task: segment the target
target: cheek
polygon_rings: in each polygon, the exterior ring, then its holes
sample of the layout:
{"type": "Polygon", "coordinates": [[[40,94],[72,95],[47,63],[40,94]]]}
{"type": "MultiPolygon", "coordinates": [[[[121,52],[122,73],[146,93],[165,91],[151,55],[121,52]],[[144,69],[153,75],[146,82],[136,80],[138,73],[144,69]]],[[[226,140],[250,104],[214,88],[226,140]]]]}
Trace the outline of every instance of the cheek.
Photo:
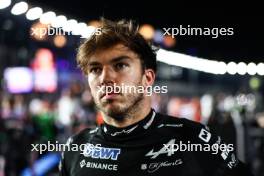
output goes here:
{"type": "Polygon", "coordinates": [[[127,83],[138,84],[142,84],[142,75],[141,74],[137,72],[138,73],[134,73],[128,78],[126,78],[127,82],[127,83]]]}
{"type": "Polygon", "coordinates": [[[90,78],[89,76],[88,80],[88,84],[91,90],[92,95],[96,95],[97,89],[98,85],[97,87],[97,83],[96,79],[90,78]]]}
{"type": "Polygon", "coordinates": [[[141,84],[142,78],[142,74],[140,69],[134,67],[134,69],[132,69],[126,74],[122,74],[121,76],[123,81],[127,83],[138,83],[140,82],[141,84]]]}

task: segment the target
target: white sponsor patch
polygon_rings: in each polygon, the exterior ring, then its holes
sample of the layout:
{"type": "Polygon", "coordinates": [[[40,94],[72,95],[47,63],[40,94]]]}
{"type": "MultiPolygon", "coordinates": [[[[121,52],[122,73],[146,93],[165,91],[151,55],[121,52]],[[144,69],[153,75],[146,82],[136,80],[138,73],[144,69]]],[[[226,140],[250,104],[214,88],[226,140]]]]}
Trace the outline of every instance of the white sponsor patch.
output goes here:
{"type": "Polygon", "coordinates": [[[85,160],[82,160],[80,163],[80,167],[83,168],[86,164],[85,160]]]}
{"type": "Polygon", "coordinates": [[[204,129],[201,129],[199,136],[199,138],[206,142],[210,142],[209,141],[211,137],[211,133],[204,129]]]}
{"type": "Polygon", "coordinates": [[[227,159],[228,155],[229,152],[227,151],[223,151],[221,154],[222,157],[225,161],[227,159]]]}
{"type": "Polygon", "coordinates": [[[232,154],[231,157],[231,161],[227,164],[230,169],[232,169],[234,166],[235,168],[238,163],[238,160],[236,158],[234,154],[232,154]]]}

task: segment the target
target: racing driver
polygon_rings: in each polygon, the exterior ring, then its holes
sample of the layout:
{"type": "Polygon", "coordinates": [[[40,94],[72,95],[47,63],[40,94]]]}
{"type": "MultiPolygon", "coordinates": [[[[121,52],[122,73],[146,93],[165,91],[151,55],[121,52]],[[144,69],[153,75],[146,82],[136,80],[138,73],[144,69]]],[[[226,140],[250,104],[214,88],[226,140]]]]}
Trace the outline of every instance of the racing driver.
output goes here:
{"type": "Polygon", "coordinates": [[[84,146],[81,150],[75,151],[71,150],[67,150],[62,153],[62,158],[60,164],[60,175],[65,176],[248,176],[253,175],[247,165],[239,160],[232,145],[226,144],[219,135],[205,125],[183,118],[178,118],[158,113],[151,107],[151,97],[144,91],[137,91],[137,89],[116,92],[112,87],[124,85],[136,88],[141,87],[145,88],[154,85],[156,70],[156,50],[139,34],[138,27],[135,23],[130,20],[110,21],[112,20],[102,19],[99,32],[83,42],[78,49],[77,58],[78,65],[82,71],[87,77],[90,90],[96,106],[103,116],[104,123],[94,129],[86,129],[68,139],[67,146],[75,145],[84,146]],[[181,147],[185,144],[185,148],[181,147]]]}

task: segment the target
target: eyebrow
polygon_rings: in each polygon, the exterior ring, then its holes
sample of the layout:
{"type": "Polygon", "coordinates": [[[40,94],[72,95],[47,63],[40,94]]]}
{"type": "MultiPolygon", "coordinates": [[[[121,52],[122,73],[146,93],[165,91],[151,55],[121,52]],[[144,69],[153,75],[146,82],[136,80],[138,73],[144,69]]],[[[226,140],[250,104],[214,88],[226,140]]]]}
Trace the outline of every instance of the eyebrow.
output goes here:
{"type": "Polygon", "coordinates": [[[111,59],[111,61],[109,62],[114,63],[119,62],[125,60],[129,60],[130,58],[128,56],[124,55],[120,56],[119,56],[115,58],[111,59]]]}
{"type": "MultiPolygon", "coordinates": [[[[117,56],[119,57],[113,58],[111,59],[110,63],[114,63],[119,62],[124,60],[128,60],[130,58],[128,56],[124,55],[120,56],[117,56]]],[[[89,62],[88,65],[89,66],[96,66],[101,65],[101,63],[97,61],[91,61],[93,62],[89,62]]]]}

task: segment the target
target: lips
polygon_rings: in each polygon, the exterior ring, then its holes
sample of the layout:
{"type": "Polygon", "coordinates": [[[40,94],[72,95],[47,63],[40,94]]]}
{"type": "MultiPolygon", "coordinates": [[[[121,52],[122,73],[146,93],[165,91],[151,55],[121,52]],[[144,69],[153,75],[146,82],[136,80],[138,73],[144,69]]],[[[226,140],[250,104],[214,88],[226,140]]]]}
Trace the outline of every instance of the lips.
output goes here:
{"type": "Polygon", "coordinates": [[[109,98],[114,97],[118,95],[120,95],[120,93],[110,92],[105,92],[100,95],[100,99],[105,98],[109,98]]]}
{"type": "Polygon", "coordinates": [[[120,93],[122,92],[116,92],[114,87],[108,86],[103,86],[99,93],[99,98],[101,99],[105,98],[103,99],[110,99],[115,97],[122,94],[120,93]]]}
{"type": "Polygon", "coordinates": [[[106,99],[110,99],[114,98],[120,94],[116,93],[109,93],[107,94],[106,94],[102,97],[106,99]]]}

